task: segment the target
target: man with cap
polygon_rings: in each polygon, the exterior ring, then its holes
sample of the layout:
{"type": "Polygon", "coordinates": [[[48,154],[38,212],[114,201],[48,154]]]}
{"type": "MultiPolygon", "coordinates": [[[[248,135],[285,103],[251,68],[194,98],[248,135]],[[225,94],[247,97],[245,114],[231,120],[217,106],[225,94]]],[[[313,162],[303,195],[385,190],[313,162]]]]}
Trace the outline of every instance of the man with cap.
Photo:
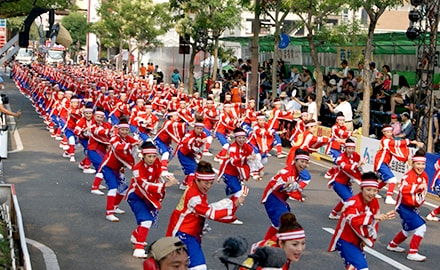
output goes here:
{"type": "Polygon", "coordinates": [[[148,254],[149,258],[144,261],[143,269],[146,270],[158,269],[163,270],[184,270],[188,269],[189,260],[188,256],[188,252],[186,247],[184,243],[179,239],[175,237],[164,237],[159,239],[151,244],[148,250],[148,254]]]}
{"type": "Polygon", "coordinates": [[[395,211],[391,210],[385,214],[381,214],[379,202],[375,196],[378,192],[378,176],[373,172],[366,172],[361,177],[361,192],[349,199],[346,203],[334,233],[328,249],[329,252],[337,250],[342,258],[347,269],[369,269],[364,251],[365,246],[372,248],[377,237],[378,233],[378,228],[379,222],[395,217],[395,211]]]}

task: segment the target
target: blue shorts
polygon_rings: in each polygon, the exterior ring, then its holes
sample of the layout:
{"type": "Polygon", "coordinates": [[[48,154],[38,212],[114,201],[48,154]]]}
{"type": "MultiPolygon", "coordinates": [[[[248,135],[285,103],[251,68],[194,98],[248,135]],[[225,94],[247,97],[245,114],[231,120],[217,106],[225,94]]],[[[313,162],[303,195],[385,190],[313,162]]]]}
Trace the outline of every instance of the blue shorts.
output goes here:
{"type": "Polygon", "coordinates": [[[281,139],[278,133],[275,132],[274,135],[274,139],[272,145],[272,146],[281,145],[282,143],[281,139]]]}
{"type": "Polygon", "coordinates": [[[252,129],[251,125],[247,123],[243,122],[245,123],[242,123],[241,128],[245,131],[248,136],[251,134],[253,130],[252,129]]]}
{"type": "Polygon", "coordinates": [[[118,188],[120,175],[119,171],[114,170],[106,166],[103,166],[103,167],[101,170],[104,176],[104,179],[107,185],[109,190],[118,188]]]}
{"type": "Polygon", "coordinates": [[[197,167],[197,163],[193,156],[187,156],[183,154],[182,153],[179,149],[177,153],[178,159],[182,167],[182,169],[185,175],[194,174],[196,171],[197,167]]]}
{"type": "Polygon", "coordinates": [[[291,210],[289,204],[285,201],[284,201],[273,194],[270,194],[264,204],[266,211],[273,226],[277,228],[279,227],[279,223],[281,215],[291,210]]]}
{"type": "Polygon", "coordinates": [[[130,130],[133,134],[137,133],[138,129],[136,126],[130,124],[130,130]]]}
{"type": "Polygon", "coordinates": [[[235,176],[229,175],[225,173],[223,176],[223,180],[226,185],[225,188],[226,195],[229,196],[233,194],[234,194],[242,189],[241,182],[237,176],[235,176]]]}
{"type": "Polygon", "coordinates": [[[343,201],[345,202],[350,198],[353,196],[353,192],[351,186],[345,185],[337,182],[333,182],[333,188],[334,190],[343,201]]]}
{"type": "Polygon", "coordinates": [[[216,132],[216,136],[221,145],[224,146],[224,145],[229,143],[227,139],[226,135],[218,132],[216,132]]]}
{"type": "Polygon", "coordinates": [[[357,246],[344,240],[340,239],[339,239],[336,244],[336,249],[339,253],[343,260],[346,267],[350,265],[353,265],[356,269],[360,270],[364,269],[368,269],[368,265],[366,259],[365,253],[357,246]]]}
{"type": "Polygon", "coordinates": [[[113,114],[110,116],[110,119],[112,126],[118,125],[119,123],[119,118],[113,114]]]}
{"type": "Polygon", "coordinates": [[[149,138],[150,140],[150,136],[148,134],[140,132],[137,133],[143,142],[146,142],[149,138]]]}
{"type": "Polygon", "coordinates": [[[185,233],[178,231],[175,236],[177,237],[186,245],[188,253],[189,259],[189,268],[190,268],[201,265],[206,265],[206,261],[203,252],[201,245],[201,239],[185,233]]]}
{"type": "Polygon", "coordinates": [[[336,160],[341,154],[340,150],[334,149],[335,148],[330,148],[328,155],[332,157],[333,161],[336,162],[336,160]]]}
{"type": "Polygon", "coordinates": [[[156,146],[160,154],[162,155],[167,152],[169,153],[169,160],[171,160],[173,156],[173,148],[169,145],[165,144],[161,139],[157,138],[154,141],[154,143],[156,146]]]}
{"type": "Polygon", "coordinates": [[[98,172],[99,169],[101,164],[104,157],[104,153],[99,152],[95,150],[88,150],[87,153],[88,153],[88,157],[93,165],[98,172]]]}
{"type": "Polygon", "coordinates": [[[71,138],[69,137],[74,137],[75,139],[75,136],[72,130],[71,130],[67,128],[64,130],[64,133],[67,139],[71,138]]]}
{"type": "Polygon", "coordinates": [[[425,224],[425,222],[423,218],[419,215],[418,210],[417,208],[414,208],[406,206],[401,204],[396,210],[399,214],[402,220],[401,222],[403,230],[407,231],[411,231],[420,227],[421,226],[425,224]]]}
{"type": "Polygon", "coordinates": [[[212,136],[212,135],[211,131],[204,127],[203,130],[203,132],[208,136],[206,137],[212,136]]]}
{"type": "Polygon", "coordinates": [[[385,182],[386,182],[390,179],[394,177],[395,177],[390,168],[389,168],[387,164],[383,163],[382,163],[379,168],[378,171],[380,178],[385,182]]]}
{"type": "Polygon", "coordinates": [[[260,151],[259,147],[250,143],[247,143],[253,148],[253,152],[256,154],[261,154],[261,158],[265,158],[267,157],[267,153],[260,153],[260,151]]]}
{"type": "Polygon", "coordinates": [[[137,224],[141,224],[141,222],[146,221],[150,221],[155,222],[157,218],[157,210],[149,201],[142,198],[137,195],[137,194],[133,192],[128,195],[127,201],[131,208],[136,218],[137,224]]]}

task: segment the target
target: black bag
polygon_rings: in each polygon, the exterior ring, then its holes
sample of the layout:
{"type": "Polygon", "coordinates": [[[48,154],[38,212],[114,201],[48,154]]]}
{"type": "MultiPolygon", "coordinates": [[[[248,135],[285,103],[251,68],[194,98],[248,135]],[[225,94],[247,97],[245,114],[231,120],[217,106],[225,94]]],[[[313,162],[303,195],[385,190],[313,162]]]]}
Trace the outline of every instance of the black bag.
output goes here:
{"type": "Polygon", "coordinates": [[[9,104],[9,97],[8,97],[4,94],[0,94],[2,101],[3,104],[9,104]]]}

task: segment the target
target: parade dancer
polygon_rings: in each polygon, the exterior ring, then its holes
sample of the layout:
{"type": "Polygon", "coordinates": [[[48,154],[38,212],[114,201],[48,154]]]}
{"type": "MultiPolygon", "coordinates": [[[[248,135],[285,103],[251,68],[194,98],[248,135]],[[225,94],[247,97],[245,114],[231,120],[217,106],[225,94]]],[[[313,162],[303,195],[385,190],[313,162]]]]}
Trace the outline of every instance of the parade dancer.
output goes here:
{"type": "Polygon", "coordinates": [[[398,212],[401,219],[402,230],[396,234],[392,241],[387,245],[387,250],[395,252],[405,252],[405,249],[398,245],[404,242],[411,234],[412,236],[409,246],[409,251],[406,258],[409,260],[421,262],[426,260],[426,257],[418,253],[419,246],[426,232],[426,227],[424,219],[419,215],[419,209],[425,201],[428,187],[428,176],[425,171],[426,163],[425,151],[419,148],[412,158],[412,169],[403,176],[399,189],[399,193],[397,197],[396,210],[398,212]]]}
{"type": "Polygon", "coordinates": [[[300,184],[301,180],[300,173],[308,167],[310,159],[309,154],[307,151],[298,148],[295,152],[295,156],[292,164],[289,164],[275,175],[269,182],[264,190],[261,202],[263,203],[267,214],[271,221],[271,225],[268,229],[264,238],[265,239],[269,239],[277,233],[279,228],[279,221],[282,214],[291,211],[290,207],[287,201],[291,193],[297,191],[301,192],[300,184]]]}
{"type": "MultiPolygon", "coordinates": [[[[247,135],[245,131],[239,127],[234,130],[234,135],[235,141],[230,146],[228,150],[228,157],[221,165],[219,172],[218,179],[222,179],[226,185],[225,190],[227,196],[240,197],[247,194],[248,189],[244,187],[243,182],[248,180],[250,176],[250,169],[249,162],[253,162],[256,158],[256,157],[251,146],[246,143],[247,139],[247,135]]],[[[234,224],[240,225],[244,223],[237,219],[234,224]]]]}
{"type": "Polygon", "coordinates": [[[93,115],[93,109],[91,105],[87,105],[83,110],[83,116],[77,123],[74,130],[74,134],[79,138],[79,141],[83,148],[84,155],[84,159],[80,162],[78,167],[83,170],[83,173],[88,174],[95,174],[97,170],[90,168],[91,162],[88,156],[88,149],[87,151],[89,141],[90,133],[90,127],[94,124],[93,115]]]}
{"type": "Polygon", "coordinates": [[[144,110],[139,111],[136,116],[134,120],[135,124],[136,124],[137,130],[136,134],[140,137],[142,141],[146,141],[150,139],[156,133],[159,122],[159,121],[158,117],[154,114],[153,113],[153,109],[152,105],[148,102],[147,103],[144,107],[144,110]]]}
{"type": "Polygon", "coordinates": [[[227,138],[228,134],[236,128],[238,124],[238,119],[233,116],[231,111],[232,109],[232,103],[224,103],[223,107],[223,111],[221,112],[219,120],[216,125],[215,130],[216,137],[222,146],[221,151],[215,156],[214,161],[221,162],[227,158],[227,152],[229,148],[229,143],[227,138]]]}
{"type": "Polygon", "coordinates": [[[70,107],[68,110],[67,116],[66,123],[62,130],[62,131],[67,139],[68,145],[68,150],[63,153],[63,157],[70,158],[70,162],[75,162],[75,153],[76,137],[74,133],[75,128],[82,116],[81,111],[79,107],[80,101],[77,96],[73,96],[70,100],[70,107]]]}
{"type": "Polygon", "coordinates": [[[169,174],[168,169],[168,162],[172,159],[173,155],[172,141],[178,144],[185,134],[186,132],[186,123],[178,121],[179,117],[176,111],[169,111],[167,114],[167,120],[163,124],[162,128],[158,131],[154,139],[154,143],[158,148],[160,155],[161,153],[162,174],[169,174]]]}
{"type": "Polygon", "coordinates": [[[260,113],[255,111],[255,106],[256,106],[254,97],[248,100],[248,105],[246,108],[241,126],[246,132],[248,136],[250,136],[253,130],[253,125],[257,120],[257,115],[260,113]]]}
{"type": "Polygon", "coordinates": [[[351,198],[347,201],[332,238],[328,250],[329,252],[338,251],[344,263],[346,269],[368,269],[368,265],[364,251],[364,246],[373,247],[377,237],[379,222],[390,219],[395,218],[395,211],[393,210],[381,215],[379,202],[375,196],[378,192],[378,176],[373,172],[369,172],[362,175],[361,188],[361,192],[351,198]]]}
{"type": "Polygon", "coordinates": [[[218,113],[213,100],[209,97],[206,102],[206,106],[203,109],[202,113],[204,120],[204,133],[207,135],[207,139],[204,151],[203,150],[203,155],[206,156],[211,156],[213,155],[209,150],[213,140],[212,131],[218,120],[218,113]]]}
{"type": "Polygon", "coordinates": [[[355,150],[356,145],[354,141],[348,138],[345,143],[345,150],[342,154],[338,156],[335,163],[336,165],[334,172],[328,184],[328,187],[333,189],[341,199],[331,212],[328,217],[329,219],[333,219],[335,220],[341,217],[337,214],[341,212],[345,202],[353,196],[352,185],[352,180],[361,180],[361,166],[365,163],[360,156],[355,150]]]}
{"type": "Polygon", "coordinates": [[[129,129],[128,119],[121,117],[119,124],[115,126],[117,130],[110,140],[110,149],[106,154],[98,171],[102,173],[108,187],[106,209],[106,220],[113,222],[117,222],[120,220],[113,214],[123,214],[126,212],[120,209],[119,205],[127,191],[128,186],[125,179],[123,167],[131,170],[134,165],[134,158],[133,156],[139,141],[128,135],[129,129]]]}
{"type": "MultiPolygon", "coordinates": [[[[257,248],[262,247],[268,247],[281,248],[285,252],[287,260],[281,269],[282,270],[289,270],[291,262],[298,262],[301,256],[305,249],[305,232],[302,226],[298,222],[295,215],[289,212],[287,212],[281,215],[279,223],[279,228],[278,232],[274,236],[269,239],[260,241],[252,245],[251,253],[255,252],[257,248]]],[[[253,266],[254,262],[253,258],[249,258],[241,265],[248,268],[239,268],[240,270],[249,269],[253,266]]],[[[267,268],[257,267],[258,270],[267,268]]]]}
{"type": "MultiPolygon", "coordinates": [[[[434,167],[436,171],[433,178],[432,179],[431,190],[434,191],[440,196],[440,157],[435,164],[434,167]]],[[[426,217],[427,220],[430,221],[440,221],[440,219],[436,216],[440,214],[440,206],[430,212],[426,217]]]]}
{"type": "Polygon", "coordinates": [[[308,114],[306,111],[302,111],[300,116],[296,121],[295,127],[289,140],[292,146],[296,145],[295,144],[295,142],[300,134],[304,133],[306,130],[305,122],[308,118],[308,114]]]}
{"type": "Polygon", "coordinates": [[[222,222],[231,222],[236,219],[235,214],[238,206],[244,203],[245,197],[236,197],[226,198],[214,203],[208,204],[208,193],[212,186],[216,176],[212,168],[211,164],[205,161],[200,161],[197,167],[195,180],[193,185],[186,190],[179,201],[178,206],[172,213],[170,219],[166,236],[175,236],[179,238],[184,242],[188,249],[188,254],[190,258],[189,270],[207,270],[206,262],[201,245],[201,238],[206,225],[206,219],[209,219],[222,222]]]}
{"type": "Polygon", "coordinates": [[[132,233],[130,240],[134,245],[133,257],[142,258],[147,257],[144,247],[147,245],[146,240],[152,225],[156,222],[158,213],[165,195],[166,189],[178,183],[174,176],[169,175],[164,178],[160,178],[161,172],[161,163],[157,155],[157,150],[155,146],[152,142],[144,142],[141,147],[142,158],[133,168],[133,175],[129,189],[127,193],[127,201],[136,217],[137,227],[132,233]]]}
{"type": "Polygon", "coordinates": [[[110,123],[104,121],[105,119],[105,113],[102,108],[98,107],[95,111],[94,116],[94,124],[85,130],[90,130],[90,135],[87,150],[89,159],[95,168],[97,172],[92,185],[91,192],[93,194],[101,196],[105,194],[100,190],[105,186],[101,186],[101,182],[103,178],[103,174],[98,171],[109,146],[112,129],[112,127],[110,123]]]}
{"type": "Polygon", "coordinates": [[[262,166],[256,171],[256,168],[252,168],[251,174],[256,181],[261,181],[264,174],[264,166],[268,161],[268,154],[272,147],[275,140],[275,135],[274,137],[275,132],[273,129],[269,129],[268,125],[266,122],[266,118],[264,114],[260,114],[256,117],[257,119],[257,123],[254,127],[249,140],[249,144],[253,149],[256,156],[256,161],[260,161],[262,166]]]}
{"type": "MultiPolygon", "coordinates": [[[[342,112],[338,112],[336,119],[336,123],[332,126],[331,131],[331,138],[335,139],[327,145],[326,153],[332,158],[335,164],[337,159],[341,154],[341,142],[347,139],[351,136],[357,132],[355,131],[347,131],[345,124],[345,117],[342,112]]],[[[336,171],[336,167],[334,166],[325,173],[325,178],[330,179],[336,171]]]]}
{"type": "Polygon", "coordinates": [[[194,125],[194,129],[185,135],[179,144],[177,149],[177,153],[178,159],[181,165],[185,175],[185,178],[179,188],[184,191],[188,186],[192,185],[195,177],[195,173],[197,168],[197,160],[201,159],[205,144],[207,139],[205,133],[203,133],[204,125],[202,116],[196,116],[196,122],[194,125]]]}
{"type": "Polygon", "coordinates": [[[379,175],[382,181],[379,185],[379,190],[387,184],[388,184],[388,189],[386,195],[385,204],[390,204],[394,205],[396,202],[393,198],[393,193],[397,180],[390,168],[389,165],[393,156],[395,158],[401,162],[406,162],[408,158],[409,154],[409,145],[414,144],[419,147],[423,147],[423,143],[420,143],[414,140],[410,141],[409,139],[397,140],[393,139],[392,131],[392,127],[388,124],[384,124],[382,130],[383,136],[380,142],[380,147],[375,156],[374,163],[374,170],[379,173],[379,175]]]}
{"type": "Polygon", "coordinates": [[[128,103],[127,105],[127,93],[123,92],[124,93],[120,93],[119,98],[116,102],[113,109],[109,114],[110,121],[112,125],[117,125],[121,116],[130,116],[130,107],[128,103]]]}
{"type": "Polygon", "coordinates": [[[274,143],[276,147],[277,153],[277,158],[284,158],[287,156],[286,155],[282,153],[282,144],[281,139],[278,133],[280,124],[279,125],[279,120],[283,119],[292,121],[293,119],[293,113],[291,112],[282,111],[280,108],[281,108],[281,102],[279,98],[276,98],[273,103],[274,108],[273,109],[268,120],[269,125],[269,129],[273,129],[275,131],[274,135],[275,135],[274,143]]]}

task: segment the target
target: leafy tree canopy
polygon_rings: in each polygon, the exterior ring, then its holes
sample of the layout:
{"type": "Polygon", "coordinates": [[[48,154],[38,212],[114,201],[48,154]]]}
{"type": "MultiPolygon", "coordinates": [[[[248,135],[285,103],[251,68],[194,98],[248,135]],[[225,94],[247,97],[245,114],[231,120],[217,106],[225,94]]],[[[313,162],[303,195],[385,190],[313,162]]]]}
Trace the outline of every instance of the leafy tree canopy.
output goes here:
{"type": "Polygon", "coordinates": [[[46,8],[52,8],[56,10],[61,10],[68,9],[73,6],[73,0],[5,0],[0,2],[0,18],[7,18],[21,16],[27,16],[31,10],[35,7],[46,8]]]}

